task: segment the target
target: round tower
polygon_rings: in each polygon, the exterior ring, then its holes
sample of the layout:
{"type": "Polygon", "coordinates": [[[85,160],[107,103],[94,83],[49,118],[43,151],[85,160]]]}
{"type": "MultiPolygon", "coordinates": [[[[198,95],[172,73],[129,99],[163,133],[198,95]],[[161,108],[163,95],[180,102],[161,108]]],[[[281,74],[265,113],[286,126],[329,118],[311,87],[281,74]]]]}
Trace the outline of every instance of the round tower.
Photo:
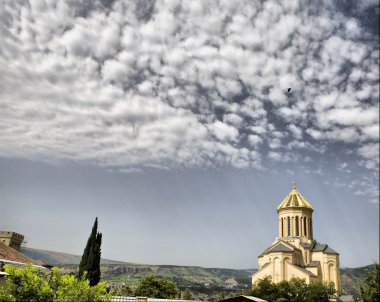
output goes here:
{"type": "Polygon", "coordinates": [[[298,192],[296,188],[296,183],[293,179],[292,190],[280,204],[277,208],[279,225],[279,232],[278,237],[283,240],[291,240],[298,239],[303,242],[307,242],[311,243],[313,241],[313,237],[312,216],[313,208],[309,202],[298,192]]]}

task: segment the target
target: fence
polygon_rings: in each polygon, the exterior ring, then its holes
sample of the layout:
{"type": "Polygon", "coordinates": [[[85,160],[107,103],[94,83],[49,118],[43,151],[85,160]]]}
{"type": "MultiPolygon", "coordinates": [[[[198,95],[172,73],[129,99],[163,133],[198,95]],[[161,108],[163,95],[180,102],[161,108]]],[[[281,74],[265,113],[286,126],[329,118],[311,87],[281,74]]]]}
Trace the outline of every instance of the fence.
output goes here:
{"type": "Polygon", "coordinates": [[[147,298],[145,297],[138,297],[120,296],[114,296],[111,301],[112,302],[147,302],[147,298]]]}

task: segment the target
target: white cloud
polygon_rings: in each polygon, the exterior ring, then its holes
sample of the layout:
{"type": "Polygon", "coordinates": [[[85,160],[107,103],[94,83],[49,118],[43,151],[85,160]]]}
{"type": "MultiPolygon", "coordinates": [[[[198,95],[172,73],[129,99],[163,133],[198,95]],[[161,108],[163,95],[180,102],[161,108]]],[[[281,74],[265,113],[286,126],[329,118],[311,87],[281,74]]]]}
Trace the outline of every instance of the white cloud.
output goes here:
{"type": "Polygon", "coordinates": [[[254,147],[255,146],[259,145],[263,143],[263,139],[260,136],[256,135],[248,135],[248,141],[250,145],[254,147]]]}
{"type": "Polygon", "coordinates": [[[372,144],[366,145],[362,147],[360,147],[358,151],[360,154],[361,155],[366,158],[378,158],[379,154],[379,143],[374,143],[372,144]]]}
{"type": "Polygon", "coordinates": [[[209,126],[209,127],[211,131],[219,140],[224,141],[237,141],[239,133],[237,129],[220,121],[215,121],[214,123],[209,126]]]}
{"type": "Polygon", "coordinates": [[[262,167],[258,145],[276,150],[267,156],[272,159],[291,160],[286,151],[309,150],[319,152],[321,141],[331,153],[335,142],[351,143],[354,153],[370,167],[377,157],[373,146],[378,140],[378,89],[379,70],[378,37],[369,37],[358,20],[333,13],[334,7],[328,1],[320,4],[317,11],[297,1],[287,3],[251,1],[198,1],[184,2],[159,0],[153,7],[132,0],[115,1],[107,8],[100,2],[63,0],[56,3],[45,1],[18,2],[6,0],[0,13],[0,65],[0,155],[5,156],[84,160],[111,166],[153,166],[157,167],[230,165],[239,168],[262,167]],[[289,86],[293,92],[285,93],[289,86]]]}

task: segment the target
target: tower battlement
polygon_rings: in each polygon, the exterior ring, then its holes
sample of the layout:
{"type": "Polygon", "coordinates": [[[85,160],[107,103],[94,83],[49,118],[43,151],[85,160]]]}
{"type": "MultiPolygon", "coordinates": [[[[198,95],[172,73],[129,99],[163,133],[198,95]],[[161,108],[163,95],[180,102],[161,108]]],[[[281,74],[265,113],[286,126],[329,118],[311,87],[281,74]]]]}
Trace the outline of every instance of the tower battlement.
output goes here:
{"type": "Polygon", "coordinates": [[[22,250],[21,249],[21,245],[24,239],[24,236],[18,233],[10,231],[0,231],[0,243],[2,243],[18,251],[22,250]]]}

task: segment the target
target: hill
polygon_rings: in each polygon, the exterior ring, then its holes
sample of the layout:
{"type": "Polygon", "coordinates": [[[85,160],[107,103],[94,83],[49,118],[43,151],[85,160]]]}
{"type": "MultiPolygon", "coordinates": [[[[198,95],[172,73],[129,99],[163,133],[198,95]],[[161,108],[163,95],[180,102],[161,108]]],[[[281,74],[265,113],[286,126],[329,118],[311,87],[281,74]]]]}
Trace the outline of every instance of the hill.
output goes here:
{"type": "MultiPolygon", "coordinates": [[[[37,260],[41,260],[46,263],[51,265],[72,264],[79,265],[82,256],[59,252],[38,249],[26,247],[22,249],[22,253],[28,257],[37,260]]],[[[101,264],[120,264],[124,262],[105,259],[101,259],[101,264]]]]}
{"type": "MultiPolygon", "coordinates": [[[[168,278],[174,281],[181,290],[188,288],[199,298],[209,298],[217,293],[222,293],[227,294],[232,291],[241,291],[251,288],[251,275],[256,269],[239,270],[235,269],[217,268],[206,268],[194,266],[158,265],[137,264],[105,259],[101,259],[101,263],[102,279],[114,284],[124,284],[134,289],[143,277],[149,274],[168,278]]],[[[77,271],[81,256],[57,252],[31,248],[24,248],[23,253],[30,258],[43,261],[46,263],[64,268],[68,272],[73,272],[77,271]]],[[[364,270],[370,267],[369,266],[354,268],[341,268],[341,274],[342,292],[346,294],[351,294],[358,298],[357,287],[358,283],[362,282],[364,275],[364,270]]]]}

